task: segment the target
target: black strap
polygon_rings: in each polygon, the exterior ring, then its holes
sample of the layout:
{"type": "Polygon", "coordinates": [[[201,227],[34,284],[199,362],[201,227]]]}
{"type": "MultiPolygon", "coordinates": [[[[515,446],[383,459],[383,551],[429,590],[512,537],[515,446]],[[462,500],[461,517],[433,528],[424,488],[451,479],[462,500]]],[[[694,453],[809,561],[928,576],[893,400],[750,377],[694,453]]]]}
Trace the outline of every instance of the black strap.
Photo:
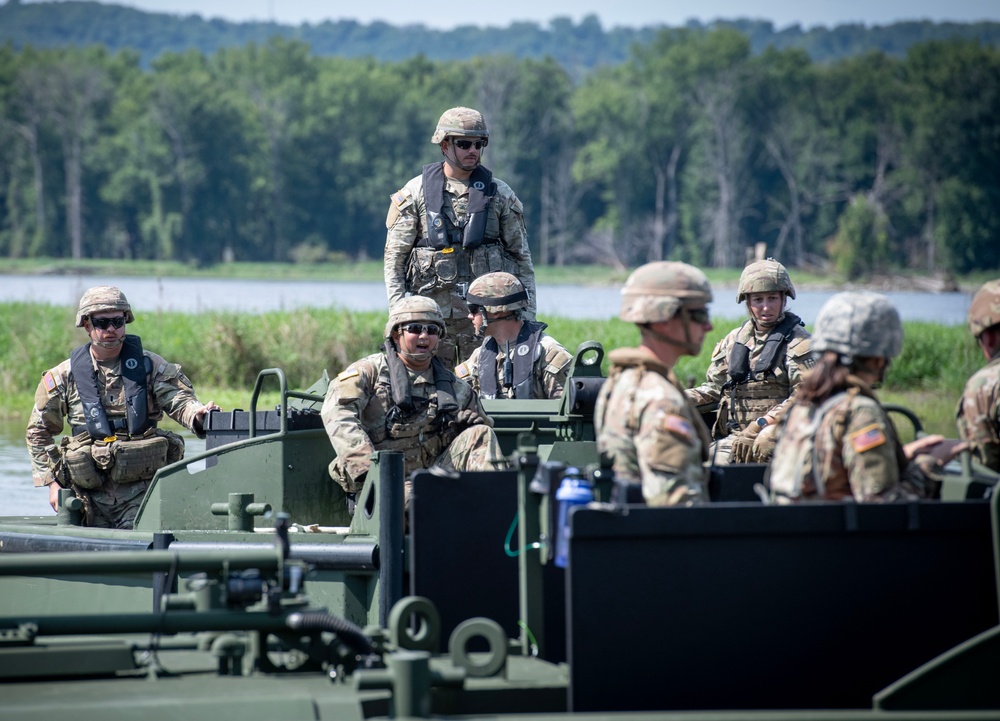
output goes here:
{"type": "MultiPolygon", "coordinates": [[[[513,374],[511,383],[515,390],[515,399],[532,398],[532,383],[534,359],[540,336],[547,325],[539,322],[524,321],[514,344],[512,353],[508,353],[507,361],[513,363],[513,374]],[[526,344],[529,350],[523,354],[518,353],[516,349],[526,344]]],[[[478,374],[481,395],[485,398],[497,398],[499,393],[499,380],[497,370],[498,342],[492,337],[488,337],[483,343],[478,362],[478,374]]]]}
{"type": "MultiPolygon", "coordinates": [[[[423,166],[422,173],[423,192],[426,216],[426,235],[415,243],[415,247],[431,247],[441,250],[458,242],[459,234],[444,211],[444,192],[445,178],[442,161],[423,166]]],[[[492,171],[482,166],[477,166],[470,176],[469,204],[466,211],[466,222],[461,238],[462,248],[470,250],[476,248],[485,243],[499,241],[495,238],[485,239],[486,217],[489,202],[497,191],[497,186],[492,179],[492,171]]]]}

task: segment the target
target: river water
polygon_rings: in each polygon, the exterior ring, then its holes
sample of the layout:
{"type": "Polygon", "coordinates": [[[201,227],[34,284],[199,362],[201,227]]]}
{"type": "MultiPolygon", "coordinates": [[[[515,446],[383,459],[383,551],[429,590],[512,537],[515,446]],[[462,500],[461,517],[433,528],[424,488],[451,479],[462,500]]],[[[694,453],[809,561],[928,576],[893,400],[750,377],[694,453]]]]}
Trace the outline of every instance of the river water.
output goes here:
{"type": "MultiPolygon", "coordinates": [[[[217,310],[260,312],[311,307],[340,307],[353,312],[386,310],[385,285],[378,282],[340,282],[126,277],[104,276],[52,276],[0,275],[0,302],[33,300],[74,308],[84,290],[97,285],[113,285],[121,287],[139,314],[159,311],[198,312],[217,310]]],[[[0,423],[0,516],[52,514],[46,489],[35,489],[30,482],[30,466],[24,440],[24,421],[0,423]]],[[[556,285],[538,287],[538,314],[540,319],[557,316],[588,320],[603,320],[617,316],[620,306],[620,287],[556,285]]],[[[905,320],[955,324],[963,323],[972,297],[967,293],[931,293],[911,291],[885,292],[905,320]]],[[[811,326],[822,304],[836,291],[801,291],[789,307],[811,326]]],[[[743,311],[735,302],[735,287],[717,287],[712,311],[716,316],[738,318],[743,311]]],[[[189,455],[201,451],[205,443],[189,435],[187,439],[189,455]]]]}

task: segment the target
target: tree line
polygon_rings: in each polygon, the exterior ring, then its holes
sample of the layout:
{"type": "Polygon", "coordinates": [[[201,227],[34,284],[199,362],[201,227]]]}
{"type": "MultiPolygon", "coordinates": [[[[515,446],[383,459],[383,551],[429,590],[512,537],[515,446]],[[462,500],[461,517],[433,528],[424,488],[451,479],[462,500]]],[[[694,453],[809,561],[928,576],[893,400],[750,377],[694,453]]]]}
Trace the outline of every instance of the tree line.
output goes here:
{"type": "Polygon", "coordinates": [[[442,62],[419,56],[400,61],[318,56],[305,41],[276,38],[207,54],[196,50],[162,54],[146,68],[137,50],[111,51],[104,47],[0,48],[0,254],[9,257],[108,257],[180,260],[203,265],[236,260],[305,262],[381,257],[389,195],[440,154],[429,140],[439,114],[448,107],[467,104],[484,112],[492,132],[484,162],[522,198],[536,265],[599,262],[624,267],[665,257],[718,267],[739,266],[755,243],[791,266],[835,264],[846,276],[907,268],[961,272],[1000,268],[1000,50],[970,39],[913,44],[902,58],[877,51],[822,64],[800,49],[770,49],[754,54],[749,36],[734,29],[663,29],[632,48],[625,60],[577,77],[556,60],[501,55],[442,62]]]}

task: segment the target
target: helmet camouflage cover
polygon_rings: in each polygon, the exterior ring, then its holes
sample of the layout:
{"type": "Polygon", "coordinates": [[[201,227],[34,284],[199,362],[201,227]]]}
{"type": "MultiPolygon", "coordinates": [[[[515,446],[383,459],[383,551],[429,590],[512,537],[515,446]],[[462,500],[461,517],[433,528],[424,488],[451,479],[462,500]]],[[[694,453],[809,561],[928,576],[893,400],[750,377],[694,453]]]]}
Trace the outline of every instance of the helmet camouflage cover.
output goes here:
{"type": "Polygon", "coordinates": [[[619,317],[624,321],[636,323],[650,323],[670,320],[681,307],[693,307],[704,306],[712,301],[712,290],[708,279],[701,270],[685,263],[670,261],[657,261],[641,266],[631,273],[622,290],[622,304],[619,317]]]}
{"type": "Polygon", "coordinates": [[[995,279],[987,282],[981,286],[974,296],[968,312],[968,323],[971,334],[977,338],[986,330],[995,325],[1000,324],[1000,279],[995,279]]]}
{"type": "Polygon", "coordinates": [[[439,306],[434,300],[423,296],[408,296],[396,302],[390,309],[389,318],[384,331],[384,337],[389,338],[394,330],[399,326],[412,322],[433,323],[439,327],[443,337],[445,329],[444,319],[439,306]]]}
{"type": "Polygon", "coordinates": [[[817,317],[811,344],[815,352],[831,351],[851,357],[876,357],[893,358],[901,352],[903,338],[903,328],[897,310],[885,296],[869,292],[842,292],[834,295],[822,306],[817,317]]]}
{"type": "Polygon", "coordinates": [[[76,327],[83,327],[84,319],[94,313],[119,310],[124,312],[127,324],[134,321],[134,316],[129,303],[122,291],[116,287],[110,286],[100,286],[88,289],[83,294],[80,300],[75,323],[76,327]]]}
{"type": "Polygon", "coordinates": [[[481,276],[472,282],[467,293],[466,300],[469,305],[477,305],[482,306],[491,313],[499,313],[512,311],[527,307],[528,303],[528,296],[521,282],[512,274],[505,272],[493,272],[481,276]]]}
{"type": "Polygon", "coordinates": [[[739,279],[737,303],[742,303],[750,293],[782,292],[792,300],[796,297],[795,290],[786,268],[780,263],[770,258],[765,260],[754,262],[744,268],[739,279]]]}
{"type": "Polygon", "coordinates": [[[456,107],[445,111],[440,118],[432,138],[432,143],[439,144],[447,138],[452,136],[479,137],[488,140],[489,134],[485,121],[481,113],[473,109],[465,107],[456,107]]]}

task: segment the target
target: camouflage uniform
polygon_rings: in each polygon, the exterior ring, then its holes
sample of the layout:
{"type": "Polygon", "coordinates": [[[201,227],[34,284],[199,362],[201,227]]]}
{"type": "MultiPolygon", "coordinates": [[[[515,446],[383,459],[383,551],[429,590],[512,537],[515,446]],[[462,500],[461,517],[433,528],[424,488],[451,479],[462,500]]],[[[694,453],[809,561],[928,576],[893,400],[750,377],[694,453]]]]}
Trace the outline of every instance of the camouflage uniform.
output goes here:
{"type": "MultiPolygon", "coordinates": [[[[616,477],[641,483],[644,498],[649,505],[690,505],[708,501],[706,460],[710,435],[698,412],[686,397],[671,368],[640,349],[616,349],[608,355],[612,366],[599,394],[595,411],[595,429],[599,451],[610,457],[616,477]]],[[[664,261],[647,264],[633,272],[622,291],[623,299],[620,319],[642,325],[669,320],[685,308],[705,305],[712,300],[710,285],[702,272],[686,264],[664,261]]]]}
{"type": "MultiPolygon", "coordinates": [[[[331,382],[320,414],[337,457],[329,465],[330,476],[350,494],[360,491],[371,463],[371,454],[377,450],[394,450],[404,453],[407,500],[410,494],[409,476],[413,471],[433,467],[463,471],[501,470],[508,467],[490,420],[473,389],[436,359],[426,371],[405,370],[413,411],[407,414],[398,414],[393,396],[390,361],[384,352],[370,355],[352,364],[331,382]],[[451,381],[457,408],[439,414],[439,391],[435,375],[451,381]]],[[[423,298],[405,299],[395,306],[386,330],[388,337],[394,327],[410,320],[444,322],[438,310],[432,319],[420,311],[401,317],[397,310],[403,306],[432,302],[423,298]]]]}
{"type": "MultiPolygon", "coordinates": [[[[727,464],[734,437],[745,432],[751,436],[760,434],[760,427],[754,423],[758,418],[767,418],[769,423],[762,437],[753,438],[754,448],[753,458],[748,460],[762,461],[767,459],[769,437],[773,437],[772,427],[803,377],[803,373],[814,365],[809,334],[793,314],[782,312],[770,327],[759,327],[753,317],[724,337],[715,347],[706,376],[706,382],[685,392],[698,407],[719,408],[712,435],[716,441],[709,453],[715,464],[727,464]],[[749,351],[748,368],[753,369],[765,353],[767,339],[787,320],[789,325],[783,350],[769,370],[750,373],[746,381],[727,384],[730,380],[730,360],[735,344],[743,344],[749,351]]],[[[737,303],[742,303],[752,293],[781,292],[789,298],[795,299],[795,290],[783,265],[769,259],[751,264],[742,273],[738,290],[737,303]]]]}
{"type": "MultiPolygon", "coordinates": [[[[34,486],[47,486],[54,482],[71,485],[65,474],[64,456],[68,447],[91,442],[79,390],[68,359],[44,373],[37,389],[26,432],[26,441],[32,464],[34,486]],[[64,418],[75,438],[67,436],[58,444],[55,437],[64,431],[64,418]]],[[[194,419],[201,406],[188,379],[177,364],[169,363],[157,354],[143,350],[147,362],[147,409],[150,422],[156,423],[166,414],[181,425],[204,437],[204,432],[194,419]]],[[[100,473],[103,480],[99,487],[86,489],[72,483],[73,491],[84,501],[86,525],[99,527],[130,528],[154,473],[154,468],[145,479],[127,483],[118,483],[105,472],[100,473]]],[[[121,358],[101,363],[88,353],[96,375],[100,400],[110,422],[119,421],[127,416],[121,358]]],[[[103,287],[88,290],[81,302],[81,310],[90,302],[90,312],[118,308],[100,300],[104,294],[125,300],[118,290],[103,287]]],[[[174,462],[183,457],[184,442],[181,437],[168,431],[156,430],[153,434],[167,438],[168,443],[167,462],[174,462]]],[[[117,444],[131,442],[124,432],[116,432],[117,444]]],[[[128,305],[119,308],[126,311],[127,320],[134,319],[128,305]]],[[[86,312],[78,313],[77,325],[81,326],[86,312]]]]}
{"type": "MultiPolygon", "coordinates": [[[[979,462],[995,471],[1000,471],[1000,347],[993,354],[987,365],[975,373],[967,382],[957,409],[957,425],[960,438],[968,442],[972,452],[979,462]]],[[[1000,279],[986,282],[977,292],[969,309],[968,320],[970,331],[978,340],[984,331],[1000,324],[1000,279]]]]}
{"type": "Polygon", "coordinates": [[[528,303],[525,289],[518,279],[509,273],[497,272],[480,276],[470,285],[467,298],[470,308],[482,307],[484,325],[479,333],[487,335],[480,347],[475,349],[470,357],[455,368],[456,375],[470,383],[480,394],[481,358],[495,357],[495,367],[483,374],[491,393],[483,397],[516,398],[561,398],[568,376],[572,355],[551,337],[544,333],[545,324],[522,320],[522,314],[528,303]],[[504,379],[504,366],[507,360],[508,344],[499,342],[486,331],[488,324],[508,321],[520,323],[518,335],[510,344],[510,369],[513,373],[512,383],[505,385],[500,379],[504,379]],[[530,368],[523,357],[530,353],[534,353],[530,368]],[[486,313],[500,317],[489,320],[486,313]]]}
{"type": "MultiPolygon", "coordinates": [[[[560,398],[564,391],[572,359],[572,355],[552,337],[542,332],[539,341],[539,350],[536,355],[532,380],[532,398],[560,398]]],[[[482,347],[475,349],[469,359],[455,368],[456,375],[470,384],[479,393],[479,359],[482,347]]],[[[506,358],[506,348],[500,343],[496,364],[498,376],[502,377],[503,364],[506,358]]],[[[514,388],[503,388],[503,398],[514,398],[514,388]]],[[[516,352],[516,348],[512,348],[512,355],[516,352]]]]}
{"type": "MultiPolygon", "coordinates": [[[[808,500],[888,501],[915,498],[928,494],[931,480],[921,467],[935,462],[928,454],[908,463],[894,427],[870,386],[855,375],[848,375],[845,389],[816,404],[793,400],[781,421],[779,437],[769,471],[769,482],[773,499],[780,503],[808,500]]],[[[891,359],[901,351],[902,327],[897,311],[885,297],[875,293],[837,293],[828,300],[818,314],[812,344],[816,353],[835,352],[848,364],[858,357],[891,359]]]]}
{"type": "MultiPolygon", "coordinates": [[[[479,344],[469,319],[461,283],[467,285],[478,276],[495,271],[507,271],[518,277],[529,294],[528,319],[534,319],[536,297],[534,274],[523,216],[523,206],[510,187],[500,179],[492,178],[495,189],[486,209],[485,241],[473,250],[463,249],[461,238],[453,237],[448,245],[439,250],[424,244],[428,236],[424,175],[413,178],[392,197],[386,221],[387,233],[384,255],[384,275],[390,307],[407,294],[420,295],[434,299],[443,310],[449,338],[443,340],[437,356],[451,367],[470,355],[479,344]]],[[[465,108],[454,108],[443,115],[434,136],[435,145],[447,137],[489,138],[481,114],[465,108]]],[[[472,185],[477,177],[463,181],[444,176],[442,219],[459,231],[465,229],[472,185]]]]}

